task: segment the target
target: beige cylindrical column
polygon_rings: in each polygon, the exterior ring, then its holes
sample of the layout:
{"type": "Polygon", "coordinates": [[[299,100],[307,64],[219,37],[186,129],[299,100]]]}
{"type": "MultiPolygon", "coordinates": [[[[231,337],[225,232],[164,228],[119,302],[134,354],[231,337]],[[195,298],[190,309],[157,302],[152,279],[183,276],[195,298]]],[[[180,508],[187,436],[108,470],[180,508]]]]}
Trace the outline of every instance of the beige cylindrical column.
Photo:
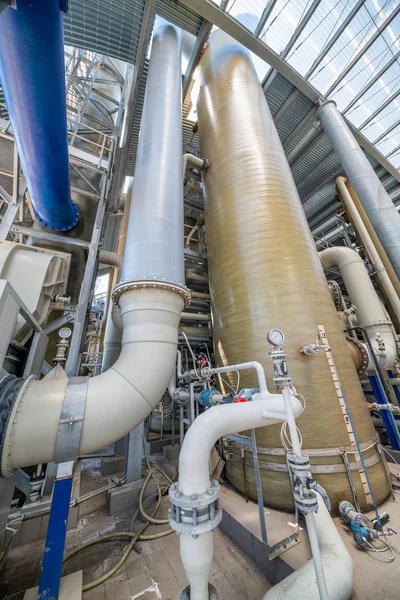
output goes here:
{"type": "MultiPolygon", "coordinates": [[[[376,271],[378,278],[395,315],[398,323],[400,323],[400,302],[399,295],[392,281],[392,279],[399,284],[398,286],[400,291],[400,284],[387,256],[376,235],[374,236],[387,260],[387,264],[391,267],[392,273],[392,278],[386,268],[380,254],[375,246],[367,227],[358,210],[353,198],[356,195],[354,189],[352,195],[347,185],[347,180],[343,177],[336,178],[337,189],[341,200],[348,212],[351,220],[355,228],[376,271]]],[[[365,216],[370,224],[369,219],[365,213],[365,216]]]]}
{"type": "MultiPolygon", "coordinates": [[[[348,458],[355,470],[351,471],[360,504],[364,508],[371,503],[356,467],[354,451],[325,352],[305,357],[299,350],[317,339],[320,324],[326,330],[360,444],[370,448],[363,454],[372,464],[368,469],[376,500],[381,502],[389,492],[384,467],[372,442],[375,432],[349,350],[334,307],[324,274],[287,161],[256,73],[247,51],[220,30],[212,34],[200,64],[200,88],[197,104],[201,155],[209,159],[210,165],[203,177],[205,197],[205,213],[215,349],[218,366],[257,360],[265,367],[271,391],[273,371],[265,335],[272,327],[284,330],[289,372],[297,389],[306,398],[307,408],[297,422],[303,436],[303,449],[314,451],[311,460],[316,478],[328,490],[335,511],[341,499],[353,500],[348,477],[340,455],[328,455],[341,449],[349,451],[348,458]]],[[[292,494],[280,437],[281,426],[273,426],[256,432],[265,502],[278,508],[292,509],[292,494]]],[[[244,474],[239,449],[230,446],[226,464],[228,479],[241,491],[245,491],[244,474]]],[[[250,495],[256,498],[256,488],[251,453],[246,451],[247,468],[246,473],[250,495]]],[[[239,387],[257,387],[257,380],[252,373],[242,373],[239,387]]],[[[236,374],[230,374],[230,384],[236,387],[236,374]]]]}

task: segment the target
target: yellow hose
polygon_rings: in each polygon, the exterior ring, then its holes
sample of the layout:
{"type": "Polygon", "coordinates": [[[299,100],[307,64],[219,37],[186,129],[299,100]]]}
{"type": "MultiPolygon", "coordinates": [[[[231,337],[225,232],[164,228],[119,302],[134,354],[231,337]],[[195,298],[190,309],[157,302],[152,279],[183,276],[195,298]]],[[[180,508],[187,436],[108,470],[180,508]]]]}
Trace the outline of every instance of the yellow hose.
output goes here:
{"type": "Polygon", "coordinates": [[[149,473],[144,483],[140,496],[139,505],[141,514],[147,519],[146,522],[138,532],[118,532],[106,535],[101,538],[87,542],[74,549],[63,558],[63,563],[79,552],[96,544],[119,538],[128,537],[132,539],[118,563],[102,576],[94,581],[84,584],[81,590],[87,591],[96,587],[110,578],[120,569],[127,559],[130,553],[134,548],[137,541],[147,541],[161,538],[175,532],[171,529],[155,534],[143,535],[144,532],[151,523],[160,524],[168,523],[168,520],[157,520],[153,518],[160,506],[162,497],[167,491],[172,481],[164,471],[158,468],[151,469],[146,453],[147,463],[150,469],[149,473]],[[158,497],[156,505],[150,517],[145,513],[143,505],[143,495],[150,478],[153,478],[156,484],[158,497]],[[166,478],[169,483],[163,491],[154,477],[154,473],[158,471],[166,478]]]}

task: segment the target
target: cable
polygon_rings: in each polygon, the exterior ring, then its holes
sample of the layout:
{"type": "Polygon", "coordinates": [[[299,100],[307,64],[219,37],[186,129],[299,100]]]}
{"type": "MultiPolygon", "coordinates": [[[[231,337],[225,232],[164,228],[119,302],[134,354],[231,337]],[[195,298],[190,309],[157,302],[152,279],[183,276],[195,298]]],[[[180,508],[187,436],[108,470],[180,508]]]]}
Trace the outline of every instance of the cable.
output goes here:
{"type": "Polygon", "coordinates": [[[87,591],[103,583],[115,574],[122,566],[125,562],[138,541],[147,541],[161,538],[175,532],[171,529],[155,534],[144,535],[144,532],[150,524],[164,524],[169,522],[168,520],[154,519],[160,507],[162,498],[167,492],[173,480],[160,468],[152,468],[147,453],[144,439],[143,438],[144,452],[146,461],[149,471],[141,491],[139,502],[139,507],[132,517],[129,530],[131,530],[139,514],[140,513],[146,520],[143,526],[134,534],[132,531],[112,533],[95,540],[84,543],[65,555],[63,563],[79,552],[98,543],[125,537],[132,538],[121,558],[114,567],[98,579],[83,585],[82,590],[87,591]],[[144,490],[152,477],[157,487],[157,493],[152,495],[143,502],[144,490]],[[158,471],[168,480],[168,484],[162,491],[158,482],[153,475],[158,471]],[[144,509],[155,497],[157,497],[156,505],[151,514],[148,516],[144,509]]]}
{"type": "Polygon", "coordinates": [[[395,555],[393,550],[388,541],[386,536],[384,536],[386,543],[384,548],[377,548],[372,545],[367,539],[364,539],[364,543],[367,544],[368,548],[362,545],[363,550],[367,552],[371,551],[380,555],[383,560],[378,559],[382,562],[390,563],[395,560],[395,555]],[[390,551],[390,556],[385,556],[385,552],[390,551]]]}
{"type": "Polygon", "coordinates": [[[184,338],[189,349],[193,362],[194,370],[198,379],[200,380],[201,378],[198,373],[197,371],[196,364],[196,360],[195,355],[190,344],[188,339],[186,333],[182,331],[180,331],[180,336],[181,334],[184,338]]]}

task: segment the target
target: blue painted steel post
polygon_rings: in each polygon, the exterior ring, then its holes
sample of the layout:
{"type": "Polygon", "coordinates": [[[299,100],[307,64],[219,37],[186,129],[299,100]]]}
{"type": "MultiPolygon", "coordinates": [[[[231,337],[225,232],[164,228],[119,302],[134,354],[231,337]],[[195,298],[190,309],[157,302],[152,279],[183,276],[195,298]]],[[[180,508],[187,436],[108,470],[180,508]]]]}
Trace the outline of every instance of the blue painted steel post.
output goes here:
{"type": "MultiPolygon", "coordinates": [[[[390,442],[392,449],[396,450],[400,450],[400,435],[393,415],[390,410],[381,410],[380,413],[386,429],[390,442]]],[[[381,384],[376,376],[369,376],[369,378],[375,397],[377,404],[387,404],[386,396],[382,388],[381,384]]]]}
{"type": "Polygon", "coordinates": [[[49,521],[42,563],[38,596],[38,600],[58,600],[62,568],[68,517],[73,478],[73,461],[58,464],[57,475],[54,484],[50,516],[49,521]]]}
{"type": "MultiPolygon", "coordinates": [[[[400,390],[398,385],[393,385],[393,389],[398,403],[400,407],[400,390]]],[[[394,379],[396,378],[394,374],[391,370],[388,370],[388,375],[390,379],[394,379]]]]}

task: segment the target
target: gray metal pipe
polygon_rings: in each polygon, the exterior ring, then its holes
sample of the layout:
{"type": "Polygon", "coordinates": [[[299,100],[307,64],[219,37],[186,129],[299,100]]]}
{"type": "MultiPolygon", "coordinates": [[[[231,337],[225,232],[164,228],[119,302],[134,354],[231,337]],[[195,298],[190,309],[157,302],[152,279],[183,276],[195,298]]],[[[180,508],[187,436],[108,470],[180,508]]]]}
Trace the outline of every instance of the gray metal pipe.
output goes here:
{"type": "Polygon", "coordinates": [[[150,65],[149,69],[135,172],[133,195],[135,199],[131,207],[121,281],[144,280],[159,280],[177,284],[185,285],[183,249],[184,245],[183,216],[182,157],[181,88],[181,59],[180,50],[181,42],[179,32],[172,26],[166,25],[159,28],[153,38],[150,65]],[[149,177],[149,173],[162,173],[162,177],[156,179],[149,177]]]}
{"type": "Polygon", "coordinates": [[[387,254],[398,277],[400,277],[400,215],[365,155],[342,116],[338,110],[334,101],[329,100],[320,107],[318,114],[321,123],[340,161],[360,200],[387,254]]]}

